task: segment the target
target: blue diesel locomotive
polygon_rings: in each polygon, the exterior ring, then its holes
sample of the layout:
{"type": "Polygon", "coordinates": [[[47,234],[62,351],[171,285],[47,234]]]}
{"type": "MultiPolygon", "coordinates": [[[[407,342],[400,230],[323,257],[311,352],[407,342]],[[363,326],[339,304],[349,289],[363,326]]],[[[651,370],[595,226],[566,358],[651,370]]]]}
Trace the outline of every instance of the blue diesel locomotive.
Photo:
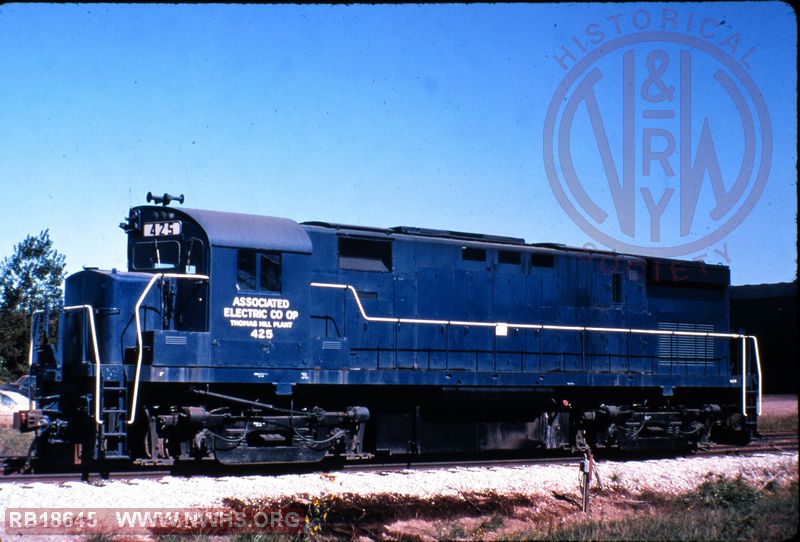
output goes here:
{"type": "Polygon", "coordinates": [[[760,370],[756,337],[728,331],[728,271],[726,267],[581,249],[514,238],[409,227],[383,229],[170,207],[167,193],[152,205],[134,207],[121,225],[128,238],[128,271],[85,269],[67,278],[56,338],[48,337],[47,314],[34,314],[30,355],[33,395],[38,408],[20,414],[15,421],[21,431],[36,431],[35,458],[41,464],[107,465],[113,461],[168,465],[177,460],[212,458],[223,464],[314,462],[333,456],[350,459],[385,454],[419,454],[548,448],[615,447],[625,450],[689,449],[709,440],[747,440],[754,430],[760,404],[760,370]]]}

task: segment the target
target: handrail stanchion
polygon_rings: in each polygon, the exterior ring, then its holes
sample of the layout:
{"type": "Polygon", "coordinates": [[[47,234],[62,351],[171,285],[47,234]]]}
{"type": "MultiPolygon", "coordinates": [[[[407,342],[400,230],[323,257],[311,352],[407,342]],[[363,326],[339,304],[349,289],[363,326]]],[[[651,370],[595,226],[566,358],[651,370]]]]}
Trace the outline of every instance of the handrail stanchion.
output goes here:
{"type": "Polygon", "coordinates": [[[100,413],[100,398],[101,376],[101,367],[94,315],[94,308],[90,305],[76,305],[62,308],[63,312],[78,310],[86,310],[88,315],[90,332],[95,359],[95,421],[97,425],[102,425],[103,423],[100,413]]]}
{"type": "Polygon", "coordinates": [[[759,349],[758,340],[756,336],[749,336],[748,338],[752,339],[753,343],[755,356],[757,376],[758,382],[757,405],[756,407],[757,411],[757,415],[761,416],[762,408],[762,371],[760,359],[760,354],[759,349]]]}
{"type": "Polygon", "coordinates": [[[746,339],[743,335],[741,339],[742,349],[741,353],[742,357],[742,412],[743,416],[747,417],[746,406],[747,375],[747,343],[746,339]]]}

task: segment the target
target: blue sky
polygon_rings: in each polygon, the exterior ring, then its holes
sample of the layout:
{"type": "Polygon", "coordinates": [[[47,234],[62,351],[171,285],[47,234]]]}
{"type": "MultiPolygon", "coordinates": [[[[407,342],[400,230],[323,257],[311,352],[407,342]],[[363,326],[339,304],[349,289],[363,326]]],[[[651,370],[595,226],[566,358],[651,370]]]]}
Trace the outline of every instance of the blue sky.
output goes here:
{"type": "MultiPolygon", "coordinates": [[[[640,111],[648,76],[660,73],[656,49],[672,60],[661,76],[663,85],[676,87],[681,50],[692,58],[691,148],[698,148],[703,120],[709,118],[716,155],[728,190],[736,177],[745,148],[740,112],[712,76],[721,67],[743,91],[745,109],[755,110],[754,88],[768,111],[770,131],[756,118],[754,150],[763,163],[765,149],[771,161],[761,197],[747,200],[757,181],[751,180],[737,204],[745,218],[716,242],[681,256],[730,265],[735,284],[788,281],[796,275],[796,70],[796,18],[788,4],[768,2],[694,4],[612,4],[333,6],[146,5],[1,5],[0,14],[0,256],[9,255],[18,241],[47,227],[73,273],[83,266],[125,267],[125,238],[117,223],[150,192],[184,193],[191,207],[376,226],[409,225],[516,236],[531,241],[604,246],[575,222],[558,201],[545,167],[548,139],[544,123],[558,88],[582,58],[620,38],[638,39],[647,31],[668,30],[730,55],[728,65],[692,44],[640,42],[601,55],[595,65],[604,75],[596,90],[615,160],[620,164],[624,135],[613,114],[621,100],[621,57],[626,50],[636,50],[635,96],[640,111]],[[750,80],[750,89],[736,75],[734,65],[750,80]],[[576,59],[564,58],[564,46],[576,59]]],[[[637,237],[624,239],[614,228],[614,206],[585,103],[578,107],[568,143],[587,194],[612,216],[602,231],[645,249],[699,239],[726,223],[708,216],[715,194],[709,181],[703,183],[692,233],[678,239],[679,183],[654,165],[648,177],[641,175],[642,121],[636,127],[637,198],[641,186],[675,191],[663,219],[661,244],[648,239],[645,202],[636,200],[637,237]]],[[[664,126],[677,138],[677,117],[664,126]]],[[[656,138],[652,149],[662,151],[668,140],[656,138]]]]}

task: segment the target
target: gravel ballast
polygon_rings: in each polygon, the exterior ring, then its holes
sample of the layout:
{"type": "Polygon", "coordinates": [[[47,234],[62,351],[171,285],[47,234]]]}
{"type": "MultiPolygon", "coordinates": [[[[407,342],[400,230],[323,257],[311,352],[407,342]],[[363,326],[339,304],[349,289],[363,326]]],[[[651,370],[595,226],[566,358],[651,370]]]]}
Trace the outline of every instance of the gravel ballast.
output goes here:
{"type": "MultiPolygon", "coordinates": [[[[38,482],[0,482],[0,522],[6,508],[54,508],[63,507],[144,508],[209,507],[221,505],[224,498],[273,501],[283,498],[351,494],[365,496],[392,494],[428,499],[437,496],[489,492],[501,495],[524,495],[578,494],[579,467],[577,458],[574,465],[543,465],[488,467],[469,467],[389,472],[328,472],[267,476],[193,477],[189,478],[169,476],[158,479],[126,480],[110,480],[92,484],[74,481],[58,484],[38,482]]],[[[716,477],[737,478],[759,485],[769,481],[782,484],[798,478],[798,452],[783,452],[740,457],[694,457],[628,462],[598,461],[598,471],[605,488],[635,493],[654,491],[670,494],[679,494],[690,491],[705,481],[716,477]]]]}

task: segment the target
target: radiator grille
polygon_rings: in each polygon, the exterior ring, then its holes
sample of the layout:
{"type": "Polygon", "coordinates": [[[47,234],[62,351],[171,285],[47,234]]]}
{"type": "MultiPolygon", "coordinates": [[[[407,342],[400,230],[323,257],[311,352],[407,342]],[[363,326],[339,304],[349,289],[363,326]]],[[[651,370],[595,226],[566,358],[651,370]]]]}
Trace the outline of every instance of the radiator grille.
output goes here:
{"type": "MultiPolygon", "coordinates": [[[[709,360],[715,358],[715,343],[713,338],[704,337],[660,335],[658,341],[658,358],[671,359],[709,360]]],[[[676,322],[659,322],[658,330],[699,332],[714,332],[716,327],[712,324],[676,322]]]]}
{"type": "Polygon", "coordinates": [[[173,336],[167,335],[165,338],[165,343],[168,345],[187,345],[187,340],[186,336],[178,336],[180,335],[173,336]]]}

